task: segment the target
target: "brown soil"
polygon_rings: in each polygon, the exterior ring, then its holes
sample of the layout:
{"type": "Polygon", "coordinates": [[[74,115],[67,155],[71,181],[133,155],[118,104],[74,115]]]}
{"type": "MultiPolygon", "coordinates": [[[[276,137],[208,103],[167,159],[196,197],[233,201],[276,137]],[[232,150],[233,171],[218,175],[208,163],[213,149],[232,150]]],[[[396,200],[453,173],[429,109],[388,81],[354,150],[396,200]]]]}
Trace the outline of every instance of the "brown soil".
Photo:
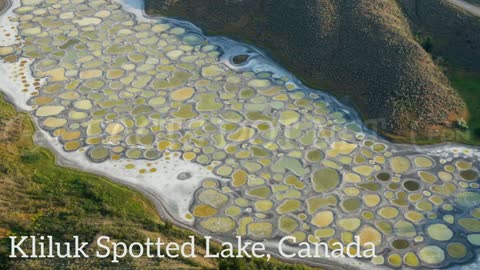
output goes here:
{"type": "Polygon", "coordinates": [[[16,117],[5,120],[0,119],[0,143],[4,143],[13,142],[17,141],[20,137],[21,136],[23,127],[21,119],[19,117],[16,117]]]}
{"type": "Polygon", "coordinates": [[[277,0],[250,0],[236,1],[214,0],[146,0],[146,10],[148,14],[155,15],[164,14],[188,19],[210,34],[223,34],[242,41],[246,41],[258,46],[272,55],[273,59],[292,71],[309,86],[326,89],[347,103],[352,103],[373,127],[387,134],[405,136],[413,133],[421,136],[453,125],[451,119],[463,117],[466,109],[464,102],[449,85],[448,81],[439,68],[435,65],[430,56],[415,40],[411,32],[409,22],[396,1],[374,0],[317,0],[299,1],[277,0]]]}

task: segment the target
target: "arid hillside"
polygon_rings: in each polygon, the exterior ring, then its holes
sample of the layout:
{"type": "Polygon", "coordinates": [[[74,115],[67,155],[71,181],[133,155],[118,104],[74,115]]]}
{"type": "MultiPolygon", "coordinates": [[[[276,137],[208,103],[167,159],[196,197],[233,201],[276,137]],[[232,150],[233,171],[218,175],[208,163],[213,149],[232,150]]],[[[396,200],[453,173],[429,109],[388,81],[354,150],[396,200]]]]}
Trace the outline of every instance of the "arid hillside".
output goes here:
{"type": "Polygon", "coordinates": [[[409,21],[398,2],[393,0],[313,0],[301,1],[275,0],[250,0],[236,1],[214,0],[146,0],[146,12],[151,15],[169,15],[188,19],[210,34],[226,35],[235,39],[252,43],[272,55],[273,59],[285,66],[303,80],[307,85],[328,90],[346,103],[353,104],[369,122],[374,123],[373,127],[381,131],[386,135],[406,137],[411,135],[430,136],[437,131],[454,126],[455,121],[466,116],[466,107],[464,102],[450,86],[447,78],[434,63],[430,55],[417,43],[411,30],[409,21]]]}
{"type": "Polygon", "coordinates": [[[445,1],[429,0],[416,1],[412,0],[400,0],[401,5],[409,21],[414,32],[424,37],[426,36],[430,38],[432,43],[430,49],[433,54],[441,57],[446,61],[469,71],[480,72],[480,18],[474,16],[463,10],[451,5],[445,1]]]}

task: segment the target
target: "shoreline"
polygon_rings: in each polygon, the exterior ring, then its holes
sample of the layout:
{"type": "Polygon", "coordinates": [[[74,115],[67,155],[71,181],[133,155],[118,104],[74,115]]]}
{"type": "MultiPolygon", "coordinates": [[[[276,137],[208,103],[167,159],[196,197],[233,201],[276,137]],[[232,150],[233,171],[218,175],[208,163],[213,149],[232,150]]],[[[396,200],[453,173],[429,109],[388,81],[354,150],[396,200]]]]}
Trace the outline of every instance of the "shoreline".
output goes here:
{"type": "MultiPolygon", "coordinates": [[[[124,181],[117,177],[99,171],[86,168],[80,168],[65,158],[58,158],[62,156],[57,150],[48,143],[44,133],[41,132],[35,120],[31,119],[35,126],[34,143],[47,149],[52,152],[55,157],[55,164],[60,166],[82,171],[84,171],[98,175],[118,184],[134,189],[147,197],[153,204],[159,213],[160,217],[170,222],[175,226],[201,236],[204,237],[202,233],[194,228],[180,222],[172,216],[166,208],[164,203],[157,195],[146,188],[140,187],[124,181]]],[[[321,267],[326,269],[324,270],[355,270],[363,269],[359,266],[347,265],[342,265],[338,263],[325,263],[316,261],[297,259],[296,258],[292,259],[283,257],[277,253],[271,252],[272,257],[280,261],[293,264],[298,263],[313,267],[321,267]]],[[[228,239],[221,239],[217,237],[212,237],[211,239],[218,244],[225,242],[235,242],[234,238],[228,239]]],[[[271,248],[273,243],[266,241],[267,248],[271,248]]],[[[384,269],[382,266],[377,269],[384,269]]],[[[266,250],[270,252],[272,250],[266,250]]]]}
{"type": "MultiPolygon", "coordinates": [[[[70,159],[65,155],[70,154],[62,150],[61,146],[56,146],[53,138],[38,125],[38,120],[33,116],[30,109],[17,107],[19,102],[18,97],[12,95],[7,91],[0,89],[4,95],[6,100],[15,106],[17,110],[27,113],[32,121],[36,130],[33,139],[35,144],[46,148],[54,154],[55,158],[55,163],[59,165],[77,170],[89,172],[106,178],[115,183],[123,185],[138,191],[150,199],[159,213],[160,217],[164,218],[175,225],[183,229],[190,231],[199,235],[204,235],[199,231],[193,227],[178,221],[167,208],[167,203],[150,189],[139,185],[133,184],[118,177],[113,173],[92,168],[88,164],[84,165],[73,159],[70,159]]],[[[327,262],[319,262],[318,258],[314,260],[307,260],[295,258],[290,259],[282,257],[271,249],[274,244],[271,240],[267,242],[267,251],[277,260],[288,263],[298,263],[307,265],[313,267],[328,267],[327,270],[353,269],[361,269],[360,264],[366,267],[370,264],[354,259],[347,259],[349,262],[345,264],[338,263],[338,259],[325,259],[327,262]]],[[[233,240],[234,239],[223,239],[216,237],[211,237],[215,242],[220,243],[233,240]]],[[[8,7],[3,12],[9,11],[12,5],[12,0],[5,0],[8,7]]],[[[118,1],[122,3],[122,8],[126,8],[127,12],[133,12],[124,6],[122,1],[118,1]]],[[[385,267],[377,266],[380,269],[385,267]]],[[[82,155],[84,153],[77,153],[82,155]]],[[[92,162],[86,160],[88,163],[92,162]]]]}

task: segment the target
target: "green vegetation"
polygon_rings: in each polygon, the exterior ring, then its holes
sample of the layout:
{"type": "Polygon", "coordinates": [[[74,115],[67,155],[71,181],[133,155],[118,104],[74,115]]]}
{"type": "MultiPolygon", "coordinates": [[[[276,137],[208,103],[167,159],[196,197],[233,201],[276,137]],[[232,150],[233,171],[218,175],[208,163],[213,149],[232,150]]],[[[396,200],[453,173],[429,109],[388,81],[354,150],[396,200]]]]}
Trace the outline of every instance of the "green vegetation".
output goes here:
{"type": "Polygon", "coordinates": [[[464,143],[479,145],[480,143],[480,74],[473,73],[464,71],[459,69],[450,68],[448,74],[452,85],[460,94],[463,98],[467,104],[469,112],[470,117],[468,123],[468,128],[460,132],[466,133],[462,136],[468,139],[464,143]]]}
{"type": "Polygon", "coordinates": [[[468,121],[464,118],[459,118],[455,120],[456,126],[450,129],[444,129],[427,137],[419,137],[415,136],[409,137],[394,137],[390,138],[399,142],[408,143],[412,143],[422,145],[446,142],[456,142],[471,145],[480,145],[480,74],[465,71],[453,66],[442,63],[445,72],[449,79],[452,86],[466,102],[468,110],[468,121]]]}
{"type": "Polygon", "coordinates": [[[433,42],[431,37],[430,36],[424,37],[418,37],[420,36],[416,37],[416,38],[419,43],[425,51],[431,54],[433,50],[433,42]]]}
{"type": "MultiPolygon", "coordinates": [[[[452,141],[472,145],[480,145],[480,74],[466,71],[463,68],[446,61],[441,56],[436,54],[434,40],[428,35],[420,33],[415,36],[416,41],[420,44],[425,51],[429,53],[436,63],[443,71],[449,79],[451,85],[460,95],[467,105],[468,113],[468,121],[463,118],[455,119],[456,125],[453,129],[446,129],[441,133],[436,136],[428,138],[415,138],[415,143],[420,144],[428,144],[446,141],[452,141]]],[[[474,2],[480,3],[480,0],[471,0],[474,2]]]]}
{"type": "MultiPolygon", "coordinates": [[[[110,263],[110,259],[97,259],[93,258],[78,260],[50,259],[38,260],[9,259],[9,236],[18,235],[52,235],[56,240],[71,241],[73,235],[78,235],[82,241],[94,242],[98,236],[107,235],[114,239],[128,243],[141,239],[161,237],[163,241],[186,241],[191,233],[161,220],[152,204],[140,193],[111,182],[104,178],[72,169],[60,167],[54,164],[55,156],[47,150],[33,144],[31,136],[35,130],[27,115],[18,113],[0,98],[0,119],[5,120],[0,123],[0,269],[108,269],[117,266],[110,263]],[[12,125],[10,119],[20,119],[20,125],[12,125]]],[[[145,258],[133,259],[125,258],[122,262],[122,269],[282,269],[308,269],[303,266],[289,265],[273,260],[269,262],[259,259],[227,259],[213,260],[199,257],[191,259],[184,258],[174,259],[149,259],[145,258]]],[[[205,242],[201,237],[197,237],[199,247],[204,247],[205,242]]],[[[211,249],[220,249],[218,244],[211,249]]],[[[203,253],[204,249],[198,249],[198,253],[203,253]]]]}

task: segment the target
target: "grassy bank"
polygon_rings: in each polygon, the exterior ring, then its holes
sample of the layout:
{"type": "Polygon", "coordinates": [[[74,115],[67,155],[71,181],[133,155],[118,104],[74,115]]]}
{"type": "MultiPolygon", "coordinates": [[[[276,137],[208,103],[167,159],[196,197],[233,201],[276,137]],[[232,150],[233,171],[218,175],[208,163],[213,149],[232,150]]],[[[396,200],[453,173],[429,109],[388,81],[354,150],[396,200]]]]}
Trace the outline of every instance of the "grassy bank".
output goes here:
{"type": "Polygon", "coordinates": [[[448,72],[449,78],[453,87],[457,90],[464,99],[467,104],[468,109],[470,118],[468,122],[468,128],[462,131],[466,139],[465,143],[477,145],[480,145],[480,74],[469,72],[459,69],[451,68],[448,72]]]}
{"type": "MultiPolygon", "coordinates": [[[[9,250],[9,236],[20,235],[52,235],[56,240],[71,241],[74,235],[78,235],[82,241],[94,243],[99,236],[106,235],[114,239],[130,243],[144,239],[161,237],[164,242],[174,241],[179,243],[186,240],[191,233],[161,220],[152,204],[140,193],[111,182],[107,179],[79,171],[55,165],[53,154],[44,148],[34,145],[32,141],[33,125],[26,114],[16,112],[14,108],[0,97],[0,269],[107,269],[120,267],[124,269],[306,269],[306,267],[286,264],[274,260],[269,262],[259,259],[222,259],[218,260],[206,259],[201,256],[204,252],[204,241],[198,236],[198,258],[158,259],[124,259],[121,265],[110,263],[111,259],[99,259],[93,258],[73,260],[57,259],[28,260],[8,258],[9,250]]],[[[93,250],[95,246],[89,246],[88,250],[93,250]]]]}

